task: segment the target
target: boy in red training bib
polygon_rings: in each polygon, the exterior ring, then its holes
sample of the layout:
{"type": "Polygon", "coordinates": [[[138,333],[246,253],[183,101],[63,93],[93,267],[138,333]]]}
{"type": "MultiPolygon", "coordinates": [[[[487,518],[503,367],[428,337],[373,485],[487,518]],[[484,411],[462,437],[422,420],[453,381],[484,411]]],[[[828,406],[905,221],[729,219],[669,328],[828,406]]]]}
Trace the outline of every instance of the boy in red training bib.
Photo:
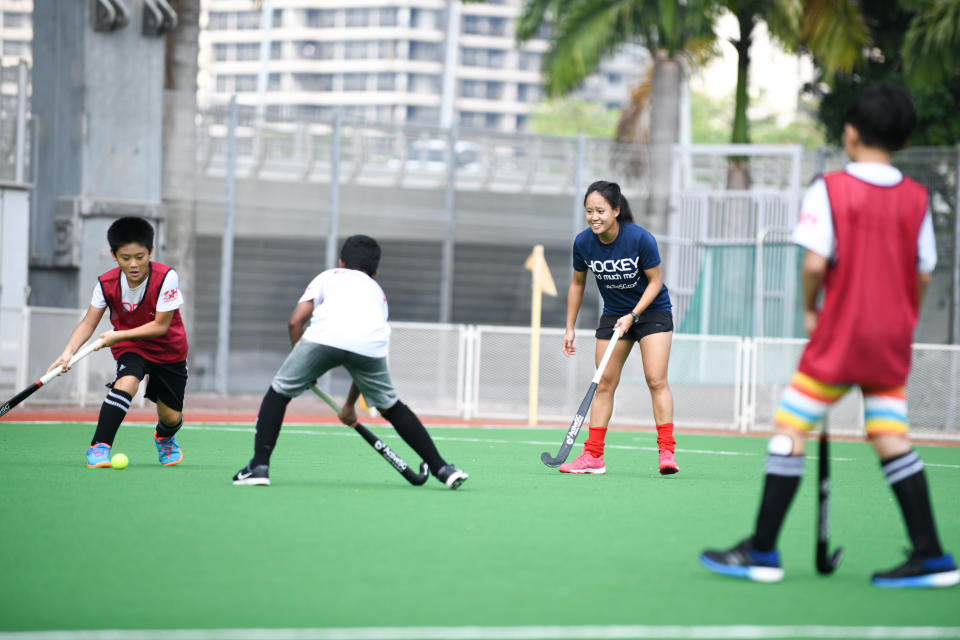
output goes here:
{"type": "Polygon", "coordinates": [[[154,229],[146,219],[125,216],[112,223],[107,233],[111,254],[119,266],[100,276],[94,288],[89,309],[70,337],[62,353],[47,371],[59,366],[66,370],[70,358],[94,333],[105,311],[109,307],[112,330],[102,333],[103,347],[110,347],[117,362],[117,375],[100,410],[96,431],[85,456],[88,468],[111,467],[110,451],[120,425],[143,378],[149,374],[145,396],[157,404],[158,423],[153,437],[160,463],[166,467],[182,462],[183,455],[175,436],[183,423],[183,404],[187,375],[187,338],[179,310],[183,302],[176,270],[166,265],[151,261],[153,253],[154,229]]]}
{"type": "Polygon", "coordinates": [[[784,392],[775,417],[776,431],[769,444],[764,489],[753,535],[727,551],[704,551],[700,563],[716,573],[766,582],[780,581],[783,575],[776,543],[785,515],[796,494],[804,467],[804,436],[823,419],[829,406],[841,398],[854,384],[860,387],[864,398],[866,434],[878,453],[884,474],[897,499],[913,548],[906,562],[890,570],[873,573],[872,584],[883,587],[944,587],[958,584],[960,576],[953,558],[940,547],[922,462],[907,437],[906,384],[911,362],[911,344],[921,303],[937,260],[927,189],[891,166],[891,154],[905,146],[917,119],[909,96],[902,88],[881,83],[862,92],[845,116],[843,143],[851,162],[844,170],[829,173],[815,180],[805,194],[793,241],[807,249],[802,271],[806,329],[811,335],[791,384],[784,392]],[[821,287],[824,294],[821,309],[816,306],[821,287]]]}

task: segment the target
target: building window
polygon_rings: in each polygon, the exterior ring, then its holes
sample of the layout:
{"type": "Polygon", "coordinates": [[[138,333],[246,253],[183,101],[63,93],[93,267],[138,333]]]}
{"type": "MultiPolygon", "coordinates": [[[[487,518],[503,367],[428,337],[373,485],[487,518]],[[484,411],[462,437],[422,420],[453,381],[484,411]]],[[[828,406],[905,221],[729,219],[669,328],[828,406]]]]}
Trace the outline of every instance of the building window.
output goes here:
{"type": "Polygon", "coordinates": [[[3,16],[3,25],[5,28],[18,29],[29,27],[31,23],[30,14],[24,13],[6,12],[3,16]]]}
{"type": "Polygon", "coordinates": [[[528,115],[516,115],[516,129],[519,131],[526,131],[528,123],[528,115]]]}
{"type": "Polygon", "coordinates": [[[218,43],[214,45],[214,59],[217,61],[225,61],[229,60],[230,54],[230,45],[226,44],[218,43]]]}
{"type": "Polygon", "coordinates": [[[439,120],[439,109],[434,107],[409,106],[407,110],[407,121],[412,123],[421,124],[436,124],[439,120]]]}
{"type": "Polygon", "coordinates": [[[463,24],[463,32],[467,34],[472,34],[501,37],[506,35],[507,22],[505,18],[488,16],[473,16],[469,15],[464,17],[463,24]]]}
{"type": "Polygon", "coordinates": [[[439,94],[441,90],[441,76],[424,74],[408,74],[407,90],[410,92],[428,94],[439,94]]]}
{"type": "Polygon", "coordinates": [[[299,52],[299,57],[303,59],[332,59],[334,51],[334,44],[330,42],[303,41],[295,44],[299,52]]]}
{"type": "Polygon", "coordinates": [[[430,61],[441,61],[441,50],[438,44],[433,42],[411,41],[409,51],[409,59],[413,60],[430,61]]]}
{"type": "Polygon", "coordinates": [[[394,111],[392,106],[386,105],[381,105],[376,107],[376,118],[378,122],[390,123],[394,121],[394,111]]]}
{"type": "Polygon", "coordinates": [[[282,78],[282,74],[276,73],[270,73],[268,77],[267,89],[271,91],[280,91],[283,87],[282,78]]]}
{"type": "Polygon", "coordinates": [[[518,102],[539,102],[543,97],[543,88],[540,84],[530,83],[519,83],[517,89],[518,102]]]}
{"type": "Polygon", "coordinates": [[[466,128],[483,128],[485,120],[484,114],[476,112],[465,111],[461,111],[459,115],[459,125],[466,128]]]}
{"type": "Polygon", "coordinates": [[[331,28],[335,26],[335,10],[309,9],[306,13],[306,23],[308,27],[319,28],[331,28]]]}
{"type": "Polygon", "coordinates": [[[230,81],[230,76],[222,75],[216,75],[216,88],[217,92],[225,93],[232,91],[232,84],[230,81]]]}
{"type": "Polygon", "coordinates": [[[364,119],[366,115],[366,107],[357,105],[347,105],[342,107],[343,118],[354,121],[360,121],[364,119]]]}
{"type": "Polygon", "coordinates": [[[261,17],[259,12],[255,11],[242,11],[236,13],[237,21],[236,29],[241,30],[252,30],[261,28],[261,17]]]}
{"type": "Polygon", "coordinates": [[[344,49],[344,59],[365,59],[368,57],[369,41],[346,41],[344,49]]]}
{"type": "Polygon", "coordinates": [[[495,49],[485,49],[465,47],[461,49],[461,64],[464,66],[472,66],[492,68],[502,68],[505,60],[505,54],[503,50],[495,49]]]}
{"type": "Polygon", "coordinates": [[[272,16],[272,27],[282,27],[283,23],[283,9],[274,9],[272,16]]]}
{"type": "Polygon", "coordinates": [[[240,92],[253,92],[257,90],[257,74],[239,74],[235,76],[235,91],[240,92]]]}
{"type": "Polygon", "coordinates": [[[479,97],[480,87],[481,82],[474,80],[463,80],[461,84],[461,89],[460,94],[462,97],[473,98],[479,97]]]}
{"type": "Polygon", "coordinates": [[[370,20],[370,9],[346,9],[346,27],[365,27],[369,26],[370,20]]]}
{"type": "Polygon", "coordinates": [[[324,92],[333,90],[333,74],[305,73],[298,73],[293,76],[295,86],[302,91],[311,91],[324,92]]]}
{"type": "Polygon", "coordinates": [[[208,25],[208,30],[225,30],[230,29],[230,14],[226,12],[210,12],[209,16],[208,25]]]}
{"type": "Polygon", "coordinates": [[[260,43],[238,43],[236,46],[236,60],[243,61],[258,60],[259,58],[260,43]]]}
{"type": "Polygon", "coordinates": [[[520,51],[518,64],[519,70],[530,71],[540,71],[541,65],[541,57],[539,53],[532,52],[520,51]]]}
{"type": "Polygon", "coordinates": [[[394,91],[396,83],[396,75],[393,73],[377,73],[377,91],[394,91]]]}
{"type": "Polygon", "coordinates": [[[434,30],[441,29],[440,11],[436,10],[414,8],[410,10],[410,27],[417,29],[425,29],[434,30]]]}
{"type": "Polygon", "coordinates": [[[492,113],[485,113],[484,116],[484,124],[486,128],[491,129],[499,129],[501,125],[502,118],[502,114],[492,113]]]}
{"type": "Polygon", "coordinates": [[[378,57],[381,59],[396,59],[396,41],[392,40],[382,40],[378,42],[378,57]]]}
{"type": "Polygon", "coordinates": [[[381,8],[379,11],[379,26],[383,27],[392,26],[397,26],[398,22],[398,13],[397,8],[381,8]]]}
{"type": "Polygon", "coordinates": [[[2,49],[3,55],[22,57],[28,56],[31,45],[27,42],[22,41],[4,40],[2,49]]]}
{"type": "Polygon", "coordinates": [[[271,42],[270,58],[275,60],[283,58],[283,42],[271,42]]]}
{"type": "Polygon", "coordinates": [[[343,91],[366,91],[367,74],[355,73],[346,73],[343,77],[343,91]]]}

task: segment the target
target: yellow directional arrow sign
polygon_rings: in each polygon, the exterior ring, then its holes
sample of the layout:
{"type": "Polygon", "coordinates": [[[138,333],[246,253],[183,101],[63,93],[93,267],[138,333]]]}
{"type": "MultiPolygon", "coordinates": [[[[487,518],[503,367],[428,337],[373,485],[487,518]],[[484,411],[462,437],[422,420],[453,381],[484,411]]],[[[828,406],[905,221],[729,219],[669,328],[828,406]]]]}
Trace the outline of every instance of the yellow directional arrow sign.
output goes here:
{"type": "Polygon", "coordinates": [[[541,319],[541,302],[543,293],[553,296],[557,296],[557,290],[544,256],[544,245],[536,245],[526,261],[524,267],[532,272],[531,338],[530,353],[529,384],[529,399],[528,422],[532,426],[537,424],[539,376],[540,333],[541,319]]]}

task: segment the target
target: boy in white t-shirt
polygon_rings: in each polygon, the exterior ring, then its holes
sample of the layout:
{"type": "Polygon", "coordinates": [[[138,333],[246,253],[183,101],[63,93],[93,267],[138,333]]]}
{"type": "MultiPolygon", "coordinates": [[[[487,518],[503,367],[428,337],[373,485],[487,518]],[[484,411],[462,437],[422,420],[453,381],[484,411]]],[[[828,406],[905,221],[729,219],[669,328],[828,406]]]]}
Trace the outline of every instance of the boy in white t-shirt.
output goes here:
{"type": "Polygon", "coordinates": [[[390,422],[404,441],[427,463],[433,475],[451,489],[456,489],[468,478],[468,474],[445,462],[419,419],[396,395],[390,378],[386,359],[389,342],[388,308],[385,295],[375,280],[381,253],[378,243],[369,236],[355,235],[346,239],[340,253],[339,268],[323,271],[311,281],[291,315],[288,328],[293,349],[279,369],[262,401],[257,420],[254,458],[232,478],[235,485],[269,485],[269,461],[276,444],[287,405],[292,398],[301,394],[323,374],[337,366],[345,366],[353,381],[338,419],[350,426],[357,424],[355,404],[360,394],[390,422]]]}

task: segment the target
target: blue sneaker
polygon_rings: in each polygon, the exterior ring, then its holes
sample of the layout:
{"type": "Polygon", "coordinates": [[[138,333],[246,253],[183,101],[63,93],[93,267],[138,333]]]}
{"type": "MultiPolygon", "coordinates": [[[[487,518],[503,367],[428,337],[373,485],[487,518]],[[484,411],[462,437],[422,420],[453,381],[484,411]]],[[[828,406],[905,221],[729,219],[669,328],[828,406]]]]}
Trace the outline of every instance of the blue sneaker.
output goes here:
{"type": "Polygon", "coordinates": [[[873,585],[886,588],[917,588],[948,587],[956,585],[960,580],[960,574],[951,554],[930,558],[924,558],[914,551],[903,564],[887,571],[874,573],[871,580],[873,585]]]}
{"type": "Polygon", "coordinates": [[[154,440],[158,453],[159,462],[164,466],[171,466],[179,463],[183,460],[183,455],[174,435],[167,438],[158,438],[155,430],[154,436],[154,440]]]}
{"type": "Polygon", "coordinates": [[[748,538],[732,548],[724,551],[708,550],[703,552],[699,559],[701,564],[709,570],[719,574],[761,582],[771,583],[782,581],[784,574],[780,564],[779,551],[760,552],[752,548],[752,539],[748,538]]]}
{"type": "Polygon", "coordinates": [[[88,468],[96,468],[111,467],[110,455],[111,445],[104,443],[98,443],[89,447],[86,453],[86,460],[88,468]]]}

